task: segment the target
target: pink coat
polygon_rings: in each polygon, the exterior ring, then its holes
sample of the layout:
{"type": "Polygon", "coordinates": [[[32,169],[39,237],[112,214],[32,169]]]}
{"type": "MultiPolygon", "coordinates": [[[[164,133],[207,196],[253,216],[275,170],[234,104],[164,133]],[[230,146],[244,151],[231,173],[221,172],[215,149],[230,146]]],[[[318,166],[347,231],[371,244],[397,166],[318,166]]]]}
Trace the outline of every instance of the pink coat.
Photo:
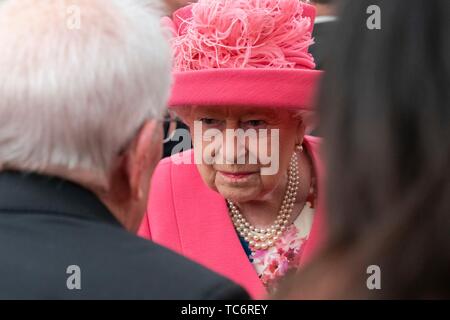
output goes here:
{"type": "MultiPolygon", "coordinates": [[[[175,165],[170,157],[162,160],[155,171],[152,181],[148,210],[138,233],[145,238],[150,239],[183,255],[229,278],[244,287],[253,298],[261,298],[265,295],[266,291],[244,251],[232,223],[223,197],[218,193],[208,188],[204,183],[193,161],[189,164],[175,165]]],[[[304,143],[306,149],[312,157],[318,178],[319,196],[316,212],[311,232],[302,257],[302,263],[310,259],[311,255],[316,251],[323,238],[323,214],[322,167],[318,153],[320,139],[306,135],[304,143]]],[[[188,151],[181,154],[188,159],[193,159],[193,151],[188,151]]]]}

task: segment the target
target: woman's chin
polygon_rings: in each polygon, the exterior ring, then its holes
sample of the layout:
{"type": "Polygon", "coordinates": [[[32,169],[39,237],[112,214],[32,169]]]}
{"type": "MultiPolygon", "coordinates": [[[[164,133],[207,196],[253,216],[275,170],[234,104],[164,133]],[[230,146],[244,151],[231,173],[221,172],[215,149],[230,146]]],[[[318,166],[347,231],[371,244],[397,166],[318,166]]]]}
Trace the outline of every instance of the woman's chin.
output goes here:
{"type": "Polygon", "coordinates": [[[217,191],[226,199],[239,203],[251,201],[258,198],[260,191],[259,189],[247,188],[248,189],[238,188],[234,188],[226,186],[215,186],[217,187],[217,191]]]}

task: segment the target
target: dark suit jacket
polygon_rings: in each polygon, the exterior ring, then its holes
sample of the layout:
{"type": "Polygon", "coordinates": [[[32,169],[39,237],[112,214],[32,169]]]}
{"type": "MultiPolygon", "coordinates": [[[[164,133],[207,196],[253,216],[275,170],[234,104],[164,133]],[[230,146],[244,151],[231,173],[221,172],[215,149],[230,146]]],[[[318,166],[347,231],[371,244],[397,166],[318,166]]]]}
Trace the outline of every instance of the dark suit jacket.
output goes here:
{"type": "Polygon", "coordinates": [[[10,172],[2,172],[0,179],[0,299],[244,299],[249,297],[239,286],[168,250],[128,232],[123,228],[103,204],[90,192],[74,184],[59,179],[35,175],[10,172]],[[68,289],[67,282],[70,287],[80,284],[82,289],[68,289]],[[67,268],[74,265],[79,267],[79,272],[67,268]]]}

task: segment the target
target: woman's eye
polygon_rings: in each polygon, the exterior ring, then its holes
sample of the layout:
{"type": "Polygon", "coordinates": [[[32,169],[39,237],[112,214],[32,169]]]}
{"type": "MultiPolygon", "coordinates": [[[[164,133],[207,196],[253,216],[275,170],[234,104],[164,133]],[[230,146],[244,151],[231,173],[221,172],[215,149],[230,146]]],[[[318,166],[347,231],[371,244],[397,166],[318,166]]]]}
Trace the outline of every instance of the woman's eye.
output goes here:
{"type": "Polygon", "coordinates": [[[244,125],[250,127],[262,127],[266,126],[266,122],[263,120],[249,120],[244,122],[244,125]]]}
{"type": "Polygon", "coordinates": [[[200,120],[203,124],[208,125],[216,125],[220,124],[220,120],[215,119],[211,118],[201,118],[200,120]]]}

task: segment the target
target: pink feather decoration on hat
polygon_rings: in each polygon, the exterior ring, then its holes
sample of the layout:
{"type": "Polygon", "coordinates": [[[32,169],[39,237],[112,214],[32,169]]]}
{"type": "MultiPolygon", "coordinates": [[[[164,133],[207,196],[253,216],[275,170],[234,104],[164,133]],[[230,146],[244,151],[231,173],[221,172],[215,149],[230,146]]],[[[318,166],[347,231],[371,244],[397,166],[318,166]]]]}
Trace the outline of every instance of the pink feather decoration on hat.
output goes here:
{"type": "Polygon", "coordinates": [[[308,48],[313,42],[311,35],[311,18],[303,16],[304,4],[298,0],[201,0],[175,13],[174,20],[164,19],[164,25],[171,27],[174,36],[171,40],[174,53],[174,71],[186,71],[216,68],[271,68],[275,69],[298,68],[315,69],[314,58],[308,52],[308,48]]]}

